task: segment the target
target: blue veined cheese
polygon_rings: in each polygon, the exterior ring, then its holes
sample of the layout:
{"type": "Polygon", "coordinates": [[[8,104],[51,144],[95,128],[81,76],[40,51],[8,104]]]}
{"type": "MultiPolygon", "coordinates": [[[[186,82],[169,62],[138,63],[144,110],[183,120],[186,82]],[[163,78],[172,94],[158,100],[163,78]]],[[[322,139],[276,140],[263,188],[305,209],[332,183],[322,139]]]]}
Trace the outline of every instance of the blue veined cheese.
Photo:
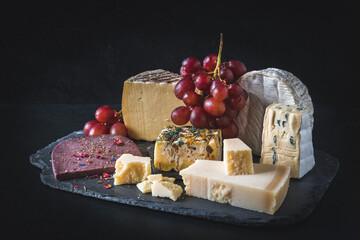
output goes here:
{"type": "Polygon", "coordinates": [[[314,167],[315,163],[312,139],[312,133],[311,122],[308,110],[302,107],[294,105],[289,105],[278,103],[274,103],[267,107],[264,118],[262,141],[262,150],[260,162],[265,164],[284,165],[291,167],[291,178],[301,178],[314,167]]]}
{"type": "Polygon", "coordinates": [[[262,133],[263,121],[266,108],[273,103],[280,103],[292,105],[297,105],[301,107],[307,108],[310,120],[311,129],[314,121],[313,116],[314,108],[307,88],[298,78],[289,72],[280,69],[272,68],[268,68],[262,70],[252,71],[243,75],[238,81],[244,89],[248,91],[249,96],[245,106],[240,112],[235,121],[238,123],[239,131],[238,137],[244,141],[252,150],[253,154],[260,156],[262,144],[262,133]]]}

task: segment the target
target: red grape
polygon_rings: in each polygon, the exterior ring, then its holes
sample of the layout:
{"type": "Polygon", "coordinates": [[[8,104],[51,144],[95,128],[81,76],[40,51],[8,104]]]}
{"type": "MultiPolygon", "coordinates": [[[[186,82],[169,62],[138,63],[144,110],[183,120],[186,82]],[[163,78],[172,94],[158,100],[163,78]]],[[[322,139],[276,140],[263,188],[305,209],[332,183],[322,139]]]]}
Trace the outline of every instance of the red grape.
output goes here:
{"type": "Polygon", "coordinates": [[[207,74],[199,74],[195,79],[194,83],[195,83],[196,88],[197,88],[202,91],[207,92],[209,92],[210,87],[212,82],[211,81],[211,76],[207,74]]]}
{"type": "Polygon", "coordinates": [[[92,120],[87,122],[86,122],[84,126],[83,130],[85,134],[85,135],[89,136],[90,129],[96,124],[99,123],[97,120],[92,120]]]}
{"type": "Polygon", "coordinates": [[[203,61],[203,67],[205,70],[209,72],[213,72],[215,70],[217,62],[217,56],[218,58],[217,54],[211,54],[207,56],[206,56],[203,61]]]}
{"type": "Polygon", "coordinates": [[[227,86],[223,83],[219,83],[214,87],[210,93],[214,97],[216,101],[223,101],[228,95],[228,90],[227,86]]]}
{"type": "Polygon", "coordinates": [[[228,89],[229,91],[229,96],[234,97],[236,97],[241,96],[241,95],[243,91],[242,87],[237,83],[234,83],[230,84],[228,89]]]}
{"type": "Polygon", "coordinates": [[[227,127],[223,129],[222,130],[222,138],[224,139],[233,138],[237,138],[239,133],[239,131],[238,127],[235,123],[234,121],[231,121],[227,127]]]}
{"type": "Polygon", "coordinates": [[[213,81],[212,82],[210,88],[210,94],[212,92],[214,88],[218,85],[224,85],[224,84],[221,80],[217,79],[213,81]]]}
{"type": "Polygon", "coordinates": [[[227,84],[229,84],[233,81],[234,77],[233,73],[232,73],[231,69],[225,66],[220,69],[220,77],[221,79],[226,81],[227,84]]]}
{"type": "Polygon", "coordinates": [[[190,113],[191,113],[190,109],[184,106],[180,106],[173,110],[173,111],[171,114],[171,120],[172,120],[174,124],[179,125],[183,125],[187,123],[189,121],[190,117],[190,113]]]}
{"type": "Polygon", "coordinates": [[[229,66],[232,71],[235,78],[236,79],[245,74],[247,70],[245,64],[240,61],[236,60],[232,60],[230,61],[229,62],[229,66]]]}
{"type": "Polygon", "coordinates": [[[197,58],[191,57],[187,57],[189,58],[184,59],[182,63],[182,67],[184,67],[185,72],[190,73],[194,73],[198,72],[201,68],[201,63],[197,58]]]}
{"type": "Polygon", "coordinates": [[[127,135],[127,129],[125,125],[123,123],[117,122],[118,123],[114,123],[111,127],[110,130],[110,134],[115,135],[120,135],[126,137],[127,135]]]}
{"type": "Polygon", "coordinates": [[[188,91],[184,94],[183,98],[183,102],[188,106],[194,106],[199,105],[201,104],[202,96],[193,91],[188,91]]]}
{"type": "Polygon", "coordinates": [[[205,98],[203,105],[205,111],[211,115],[215,117],[219,117],[219,116],[223,115],[226,109],[225,104],[223,101],[217,101],[214,97],[210,97],[206,99],[205,98]]]}
{"type": "Polygon", "coordinates": [[[230,120],[226,115],[222,115],[222,116],[215,118],[216,126],[221,129],[224,129],[225,128],[230,124],[230,120]]]}
{"type": "Polygon", "coordinates": [[[235,110],[229,107],[227,102],[226,107],[226,109],[224,115],[225,115],[231,120],[235,119],[238,116],[239,112],[238,110],[235,110]]]}
{"type": "Polygon", "coordinates": [[[228,106],[233,109],[236,110],[242,110],[240,109],[244,108],[245,104],[246,103],[244,97],[242,96],[238,96],[240,97],[232,97],[228,98],[228,106]]]}
{"type": "Polygon", "coordinates": [[[203,108],[199,107],[192,109],[190,116],[190,121],[193,126],[197,128],[204,128],[208,126],[207,119],[207,115],[203,108]]]}
{"type": "Polygon", "coordinates": [[[89,135],[90,136],[94,136],[99,135],[108,134],[108,128],[102,123],[98,123],[94,125],[90,128],[89,135]]]}
{"type": "Polygon", "coordinates": [[[103,106],[99,108],[98,108],[95,113],[95,118],[100,122],[104,123],[113,121],[115,118],[115,112],[113,108],[109,106],[103,106]]]}
{"type": "Polygon", "coordinates": [[[183,66],[181,66],[180,71],[180,75],[183,77],[190,77],[191,78],[192,77],[192,73],[191,72],[187,72],[187,69],[183,66]]]}
{"type": "Polygon", "coordinates": [[[187,91],[194,91],[195,89],[195,85],[191,79],[187,77],[181,80],[176,84],[174,89],[175,95],[177,98],[182,100],[184,95],[187,91]]]}

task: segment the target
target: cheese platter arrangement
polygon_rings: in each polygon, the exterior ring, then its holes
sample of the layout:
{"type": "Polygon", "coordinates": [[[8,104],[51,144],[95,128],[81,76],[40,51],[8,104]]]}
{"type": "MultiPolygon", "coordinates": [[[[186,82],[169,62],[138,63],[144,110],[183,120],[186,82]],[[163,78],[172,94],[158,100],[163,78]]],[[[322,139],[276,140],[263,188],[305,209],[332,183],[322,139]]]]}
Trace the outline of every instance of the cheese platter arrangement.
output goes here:
{"type": "Polygon", "coordinates": [[[182,63],[179,74],[160,69],[140,73],[123,82],[122,110],[116,111],[110,106],[100,106],[95,113],[95,119],[85,123],[84,128],[59,139],[29,157],[33,165],[42,169],[41,181],[51,187],[105,200],[221,222],[247,226],[283,226],[302,221],[314,210],[335,176],[339,166],[338,160],[323,152],[313,150],[312,131],[314,124],[314,108],[307,88],[299,79],[289,72],[275,68],[247,72],[245,64],[238,60],[221,61],[222,45],[222,34],[218,54],[211,54],[205,57],[202,63],[195,57],[186,58],[182,63]]]}

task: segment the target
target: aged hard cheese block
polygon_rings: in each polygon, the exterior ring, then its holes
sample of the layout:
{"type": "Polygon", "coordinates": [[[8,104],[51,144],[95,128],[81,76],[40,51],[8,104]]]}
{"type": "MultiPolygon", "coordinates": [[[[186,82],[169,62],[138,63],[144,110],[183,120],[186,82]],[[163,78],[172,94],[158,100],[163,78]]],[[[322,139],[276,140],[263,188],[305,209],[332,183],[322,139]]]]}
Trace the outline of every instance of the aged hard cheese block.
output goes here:
{"type": "Polygon", "coordinates": [[[262,143],[262,133],[263,121],[266,107],[273,103],[282,103],[292,105],[297,105],[308,109],[311,128],[313,125],[313,113],[314,111],[312,101],[307,88],[299,79],[289,72],[274,68],[267,68],[267,69],[256,71],[252,71],[245,74],[238,80],[244,89],[248,91],[249,97],[244,108],[239,114],[235,121],[238,122],[239,130],[239,138],[243,140],[252,150],[254,154],[260,156],[262,143]]]}
{"type": "Polygon", "coordinates": [[[264,119],[262,152],[260,162],[266,164],[285,165],[291,167],[291,177],[296,178],[301,178],[314,167],[315,163],[312,139],[312,133],[311,122],[308,110],[301,107],[276,103],[269,106],[266,110],[264,119]]]}
{"type": "Polygon", "coordinates": [[[132,77],[125,81],[123,90],[122,101],[122,109],[124,121],[127,128],[129,137],[138,140],[154,141],[157,137],[164,126],[172,124],[171,117],[171,112],[178,107],[184,105],[182,101],[176,98],[174,92],[174,88],[177,82],[181,79],[180,75],[159,69],[160,70],[147,71],[132,77]]]}
{"type": "Polygon", "coordinates": [[[252,174],[254,173],[252,155],[251,149],[238,138],[234,138],[230,139],[224,139],[223,144],[223,160],[225,164],[225,171],[226,175],[252,174]]]}
{"type": "Polygon", "coordinates": [[[262,164],[254,164],[254,174],[248,175],[243,175],[229,176],[225,174],[224,167],[224,162],[220,161],[197,160],[194,164],[180,172],[184,182],[186,194],[192,196],[210,200],[217,202],[229,204],[234,206],[265,213],[274,214],[281,205],[286,196],[289,184],[289,180],[290,168],[286,166],[278,166],[262,164]]]}
{"type": "Polygon", "coordinates": [[[146,179],[147,176],[151,174],[151,159],[148,157],[141,157],[135,156],[131,154],[123,154],[120,158],[116,160],[115,169],[115,174],[113,175],[114,181],[114,185],[131,184],[136,184],[141,182],[146,179]]]}
{"type": "Polygon", "coordinates": [[[160,170],[167,171],[173,170],[179,171],[193,164],[196,159],[221,160],[221,147],[222,143],[221,136],[221,130],[215,129],[200,129],[192,127],[186,127],[166,126],[161,132],[156,140],[154,152],[154,166],[160,170]]]}

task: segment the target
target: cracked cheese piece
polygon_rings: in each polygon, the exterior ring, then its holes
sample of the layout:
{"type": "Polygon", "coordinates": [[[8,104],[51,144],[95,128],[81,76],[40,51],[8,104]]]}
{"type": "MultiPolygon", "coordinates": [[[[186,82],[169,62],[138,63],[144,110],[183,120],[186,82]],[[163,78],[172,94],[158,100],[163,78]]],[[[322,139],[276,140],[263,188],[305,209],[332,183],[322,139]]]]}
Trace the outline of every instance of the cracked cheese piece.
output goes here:
{"type": "Polygon", "coordinates": [[[114,185],[131,184],[136,184],[141,182],[146,179],[147,176],[151,174],[151,159],[148,157],[143,157],[135,156],[131,154],[124,154],[119,158],[118,158],[115,164],[115,174],[113,175],[114,179],[114,185]]]}
{"type": "Polygon", "coordinates": [[[230,205],[273,215],[281,205],[286,196],[289,184],[290,174],[290,168],[286,166],[278,166],[263,164],[254,164],[254,174],[248,175],[243,175],[229,176],[225,174],[224,167],[224,162],[220,161],[197,160],[194,164],[180,172],[184,182],[186,194],[192,196],[230,205]]]}
{"type": "Polygon", "coordinates": [[[127,127],[129,138],[138,140],[155,141],[164,126],[172,124],[171,117],[172,111],[176,108],[184,105],[183,101],[176,98],[174,92],[175,84],[182,79],[180,75],[159,69],[158,70],[148,71],[135,75],[124,82],[122,98],[122,110],[124,122],[127,127]]]}
{"type": "Polygon", "coordinates": [[[151,186],[154,181],[164,181],[168,182],[173,183],[175,182],[175,178],[169,177],[165,177],[161,175],[163,174],[152,174],[147,176],[147,180],[145,180],[137,184],[138,189],[143,193],[150,193],[151,191],[151,186]]]}
{"type": "Polygon", "coordinates": [[[179,171],[189,166],[194,163],[195,159],[221,160],[221,149],[222,145],[221,130],[215,129],[201,129],[193,127],[187,127],[167,126],[160,133],[155,143],[154,156],[154,166],[158,169],[164,171],[169,171],[173,169],[179,171]]]}
{"type": "Polygon", "coordinates": [[[179,196],[181,196],[181,195],[183,191],[182,187],[180,185],[165,181],[154,181],[151,186],[151,188],[152,196],[157,197],[165,197],[169,198],[174,201],[176,201],[179,196]]]}
{"type": "Polygon", "coordinates": [[[253,166],[252,151],[247,145],[238,138],[233,138],[231,139],[224,139],[223,144],[223,160],[225,164],[225,171],[226,175],[254,174],[253,166]]]}
{"type": "Polygon", "coordinates": [[[298,78],[289,72],[275,68],[269,68],[261,70],[248,72],[242,76],[237,80],[248,93],[248,99],[246,102],[245,106],[240,112],[238,116],[235,120],[239,128],[239,133],[238,137],[244,141],[252,150],[253,154],[260,156],[261,154],[262,142],[262,130],[265,111],[267,107],[273,103],[282,103],[292,105],[296,105],[308,109],[311,128],[312,128],[314,120],[313,115],[314,110],[312,101],[307,88],[298,78]]]}
{"type": "Polygon", "coordinates": [[[267,108],[264,119],[264,123],[262,140],[263,142],[260,162],[266,164],[285,165],[291,167],[291,177],[296,178],[301,178],[314,167],[315,163],[314,153],[312,139],[312,132],[310,116],[307,109],[293,105],[287,105],[279,103],[274,103],[267,108]]]}
{"type": "Polygon", "coordinates": [[[151,188],[152,182],[149,180],[145,180],[141,182],[136,185],[139,190],[143,193],[149,193],[151,192],[151,188]]]}

